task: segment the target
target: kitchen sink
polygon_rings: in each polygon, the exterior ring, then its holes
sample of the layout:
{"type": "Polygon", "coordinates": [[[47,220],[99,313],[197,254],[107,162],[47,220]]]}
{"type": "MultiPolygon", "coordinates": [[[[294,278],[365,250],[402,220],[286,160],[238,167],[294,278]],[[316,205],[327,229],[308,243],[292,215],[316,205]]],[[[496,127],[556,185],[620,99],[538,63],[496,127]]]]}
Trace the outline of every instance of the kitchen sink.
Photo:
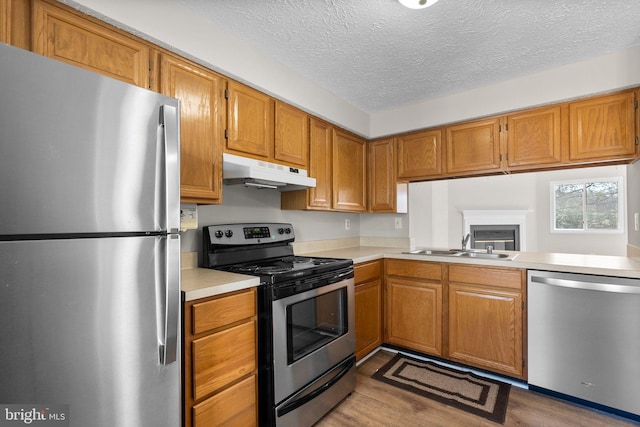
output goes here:
{"type": "Polygon", "coordinates": [[[508,258],[509,255],[500,253],[494,253],[472,252],[459,252],[454,255],[456,256],[463,257],[478,258],[495,259],[499,259],[508,258]]]}
{"type": "Polygon", "coordinates": [[[402,253],[406,254],[439,256],[458,257],[489,259],[511,259],[508,254],[500,253],[488,253],[473,249],[469,250],[453,249],[418,249],[402,253]]]}
{"type": "Polygon", "coordinates": [[[425,249],[418,249],[420,250],[415,250],[403,253],[408,254],[429,255],[450,256],[456,255],[462,252],[459,250],[445,250],[425,249]]]}

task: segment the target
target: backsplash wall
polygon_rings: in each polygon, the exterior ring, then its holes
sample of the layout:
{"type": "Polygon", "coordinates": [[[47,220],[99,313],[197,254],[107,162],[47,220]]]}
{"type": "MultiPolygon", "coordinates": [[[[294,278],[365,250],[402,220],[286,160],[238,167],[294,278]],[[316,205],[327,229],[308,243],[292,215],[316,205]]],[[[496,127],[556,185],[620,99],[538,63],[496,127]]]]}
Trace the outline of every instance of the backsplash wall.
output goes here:
{"type": "Polygon", "coordinates": [[[366,214],[331,212],[297,211],[280,210],[280,194],[277,190],[248,188],[241,185],[223,187],[223,205],[198,205],[198,230],[190,230],[181,233],[181,251],[186,252],[197,251],[201,254],[202,238],[201,228],[206,225],[228,223],[251,222],[285,222],[293,225],[297,242],[337,239],[365,236],[370,237],[409,237],[407,214],[366,214]],[[395,217],[403,217],[403,228],[395,229],[395,217]],[[345,219],[350,219],[350,229],[345,231],[345,219]]]}

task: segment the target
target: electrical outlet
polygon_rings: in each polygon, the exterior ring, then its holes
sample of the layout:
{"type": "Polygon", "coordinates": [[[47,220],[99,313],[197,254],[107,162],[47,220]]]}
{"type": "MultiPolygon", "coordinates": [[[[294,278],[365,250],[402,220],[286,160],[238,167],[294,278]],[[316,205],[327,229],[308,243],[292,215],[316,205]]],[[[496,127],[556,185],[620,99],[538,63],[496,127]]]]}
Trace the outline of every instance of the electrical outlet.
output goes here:
{"type": "Polygon", "coordinates": [[[351,223],[350,219],[346,218],[348,219],[345,219],[345,230],[350,230],[350,221],[351,223]]]}
{"type": "Polygon", "coordinates": [[[180,209],[180,231],[185,231],[189,229],[198,229],[197,210],[197,204],[181,204],[180,209]]]}
{"type": "Polygon", "coordinates": [[[395,217],[395,229],[401,229],[402,227],[402,217],[395,217]]]}

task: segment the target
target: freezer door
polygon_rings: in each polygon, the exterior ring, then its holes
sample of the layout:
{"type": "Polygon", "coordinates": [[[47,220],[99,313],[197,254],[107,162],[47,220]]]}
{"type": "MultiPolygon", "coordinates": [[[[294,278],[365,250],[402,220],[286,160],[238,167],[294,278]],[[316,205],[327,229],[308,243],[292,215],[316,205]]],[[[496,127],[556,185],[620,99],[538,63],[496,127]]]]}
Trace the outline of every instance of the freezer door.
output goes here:
{"type": "Polygon", "coordinates": [[[67,405],[69,426],[76,427],[175,427],[180,425],[180,407],[179,286],[179,276],[172,272],[179,268],[179,236],[165,237],[132,237],[68,240],[0,242],[0,404],[44,404],[67,405]]]}
{"type": "Polygon", "coordinates": [[[177,100],[0,43],[0,194],[0,236],[49,234],[157,231],[177,229],[179,222],[179,128],[177,100]]]}

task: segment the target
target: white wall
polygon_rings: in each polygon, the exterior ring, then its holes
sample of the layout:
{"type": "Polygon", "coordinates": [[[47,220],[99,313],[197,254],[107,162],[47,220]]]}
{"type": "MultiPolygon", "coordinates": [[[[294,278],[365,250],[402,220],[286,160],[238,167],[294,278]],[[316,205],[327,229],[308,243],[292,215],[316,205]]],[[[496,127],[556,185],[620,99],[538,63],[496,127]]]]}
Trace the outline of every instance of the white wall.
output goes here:
{"type": "MultiPolygon", "coordinates": [[[[627,240],[626,221],[625,222],[625,232],[616,234],[609,234],[603,235],[597,234],[585,235],[577,234],[551,233],[550,192],[550,185],[551,181],[622,176],[626,187],[627,165],[603,167],[577,169],[537,174],[537,203],[539,207],[536,217],[538,225],[538,250],[545,252],[558,252],[625,256],[627,240]]],[[[626,217],[626,209],[622,214],[626,217]]]]}
{"type": "Polygon", "coordinates": [[[590,168],[459,179],[454,180],[409,184],[409,195],[410,236],[414,238],[417,246],[459,247],[463,232],[462,210],[482,209],[491,210],[530,210],[526,217],[527,251],[579,253],[609,255],[626,255],[627,234],[587,235],[573,235],[550,233],[550,182],[560,180],[621,176],[626,177],[627,166],[607,166],[590,168]],[[447,233],[446,240],[442,235],[444,229],[447,233]]]}
{"type": "Polygon", "coordinates": [[[61,0],[61,1],[123,29],[197,61],[227,76],[247,84],[363,136],[368,136],[370,124],[368,114],[325,89],[311,82],[283,65],[217,28],[174,0],[136,0],[61,0]]]}
{"type": "Polygon", "coordinates": [[[627,166],[627,192],[628,196],[627,203],[627,208],[628,216],[627,220],[628,226],[628,243],[640,249],[640,231],[636,231],[634,227],[635,222],[634,217],[635,212],[640,214],[640,161],[638,161],[631,165],[627,166]]]}
{"type": "Polygon", "coordinates": [[[223,205],[206,205],[198,206],[198,230],[191,230],[181,233],[182,243],[182,251],[200,251],[202,245],[201,227],[206,225],[245,222],[284,222],[291,223],[294,227],[296,241],[301,242],[364,236],[379,237],[408,237],[409,225],[404,214],[358,214],[327,212],[287,211],[280,210],[280,194],[277,190],[248,188],[241,185],[223,187],[223,205]],[[403,228],[398,230],[394,228],[394,217],[403,217],[403,228]],[[345,230],[345,222],[346,218],[350,219],[350,230],[345,230]]]}
{"type": "MultiPolygon", "coordinates": [[[[209,24],[174,0],[61,0],[70,5],[183,55],[363,136],[371,138],[439,125],[636,85],[640,85],[640,46],[581,62],[444,97],[426,100],[417,104],[369,115],[330,92],[303,78],[286,67],[209,24]]],[[[288,221],[297,224],[297,239],[303,241],[359,235],[368,236],[415,237],[420,244],[457,245],[461,232],[461,218],[456,209],[473,203],[479,208],[493,209],[507,205],[496,189],[509,192],[513,195],[509,205],[529,206],[549,202],[522,197],[524,193],[513,188],[527,188],[525,194],[541,193],[543,184],[536,183],[535,190],[530,177],[522,174],[508,177],[475,178],[410,185],[410,213],[400,231],[393,228],[394,215],[354,215],[335,213],[283,212],[279,211],[279,196],[242,197],[240,190],[224,188],[224,206],[200,207],[201,224],[230,221],[263,220],[288,221]],[[348,233],[344,229],[344,217],[352,217],[352,228],[348,233]]],[[[605,251],[619,253],[619,239],[591,239],[592,247],[578,239],[541,235],[537,242],[528,234],[529,248],[560,251],[578,250],[589,252],[605,251]]],[[[640,172],[637,165],[630,169],[629,189],[635,189],[630,202],[634,212],[640,210],[640,172]]],[[[196,232],[186,232],[183,237],[183,250],[194,250],[200,243],[196,232]]],[[[629,237],[631,243],[640,246],[640,235],[634,231],[629,237]]],[[[542,214],[539,221],[531,221],[529,227],[539,227],[546,221],[542,214]]]]}
{"type": "Polygon", "coordinates": [[[522,77],[448,96],[426,100],[416,104],[372,114],[370,136],[373,138],[495,114],[559,101],[617,89],[640,85],[640,45],[620,52],[522,77]]]}

